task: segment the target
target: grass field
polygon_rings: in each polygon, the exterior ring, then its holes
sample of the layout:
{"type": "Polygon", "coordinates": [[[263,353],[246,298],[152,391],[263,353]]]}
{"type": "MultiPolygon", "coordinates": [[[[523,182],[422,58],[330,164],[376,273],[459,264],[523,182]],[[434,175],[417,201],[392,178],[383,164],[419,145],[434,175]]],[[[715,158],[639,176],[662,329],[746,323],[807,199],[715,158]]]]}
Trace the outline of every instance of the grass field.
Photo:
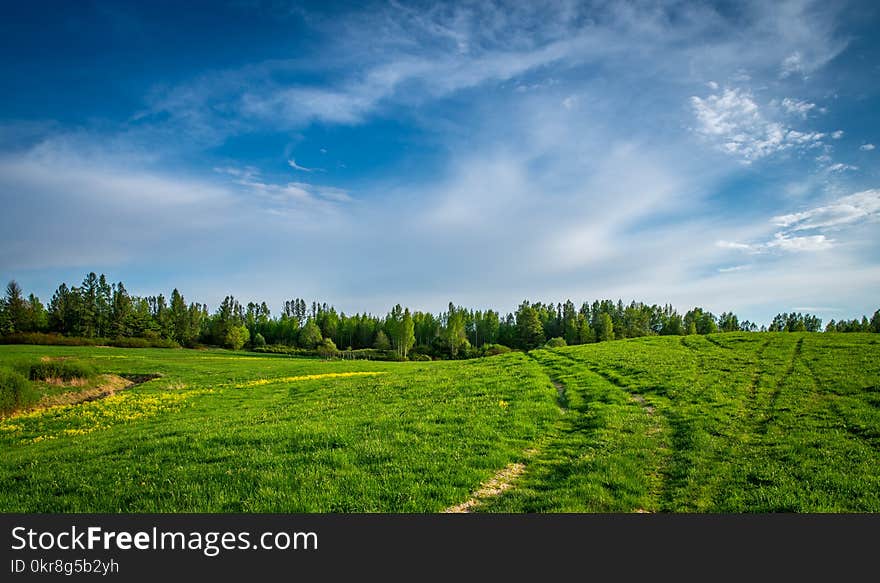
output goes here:
{"type": "Polygon", "coordinates": [[[0,346],[0,367],[22,367],[45,358],[71,357],[104,374],[162,376],[99,400],[32,410],[0,420],[0,512],[436,512],[460,503],[506,468],[518,468],[509,485],[480,500],[472,510],[494,512],[623,512],[648,511],[745,512],[785,511],[820,512],[880,511],[880,347],[876,334],[730,334],[708,336],[654,337],[463,361],[404,363],[324,361],[221,351],[24,346],[0,346]]]}

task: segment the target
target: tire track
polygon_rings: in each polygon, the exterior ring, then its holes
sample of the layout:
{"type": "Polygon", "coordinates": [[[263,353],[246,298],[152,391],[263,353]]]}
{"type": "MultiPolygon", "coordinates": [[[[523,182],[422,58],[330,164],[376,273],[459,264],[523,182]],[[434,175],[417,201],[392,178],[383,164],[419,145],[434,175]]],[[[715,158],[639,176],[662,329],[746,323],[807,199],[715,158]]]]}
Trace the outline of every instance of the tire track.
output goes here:
{"type": "Polygon", "coordinates": [[[801,357],[804,339],[802,336],[797,342],[786,370],[775,385],[771,393],[769,402],[765,410],[765,416],[758,425],[758,432],[762,435],[766,435],[775,417],[778,400],[782,392],[784,386],[788,381],[794,372],[796,363],[801,357]]]}
{"type": "Polygon", "coordinates": [[[465,502],[446,508],[442,513],[470,513],[490,499],[498,496],[513,487],[515,481],[524,474],[526,468],[523,463],[516,462],[510,464],[498,472],[490,479],[480,485],[465,502]]]}
{"type": "MultiPolygon", "coordinates": [[[[641,409],[650,421],[644,435],[656,444],[656,450],[664,449],[664,442],[667,438],[669,421],[662,414],[657,415],[657,408],[648,401],[645,396],[632,390],[623,380],[604,371],[592,364],[576,358],[564,352],[554,352],[558,355],[567,359],[576,365],[582,367],[628,395],[630,401],[641,409]]],[[[648,485],[649,496],[654,501],[657,508],[662,508],[662,502],[667,488],[669,455],[657,453],[658,462],[652,466],[646,466],[644,475],[648,485]]],[[[642,508],[636,508],[632,511],[638,513],[650,512],[642,508]]]]}

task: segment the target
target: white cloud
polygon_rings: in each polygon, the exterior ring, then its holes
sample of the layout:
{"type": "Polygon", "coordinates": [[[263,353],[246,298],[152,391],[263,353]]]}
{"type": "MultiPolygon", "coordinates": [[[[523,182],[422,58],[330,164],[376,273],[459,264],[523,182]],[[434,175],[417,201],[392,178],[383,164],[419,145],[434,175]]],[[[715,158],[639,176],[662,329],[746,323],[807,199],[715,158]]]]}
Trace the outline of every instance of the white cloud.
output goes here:
{"type": "Polygon", "coordinates": [[[827,171],[831,173],[839,173],[847,171],[855,171],[859,169],[857,166],[855,166],[843,163],[836,163],[828,166],[827,171]]]}
{"type": "Polygon", "coordinates": [[[861,145],[859,149],[863,151],[871,151],[875,149],[875,145],[870,143],[866,143],[866,144],[861,145]]]}
{"type": "Polygon", "coordinates": [[[292,168],[296,170],[305,172],[310,173],[316,171],[323,171],[318,168],[311,168],[307,167],[297,164],[295,159],[292,158],[288,160],[288,165],[292,168]]]}
{"type": "Polygon", "coordinates": [[[751,268],[751,266],[746,264],[741,265],[737,265],[728,267],[721,268],[717,268],[719,273],[733,273],[738,272],[745,271],[751,268]]]}
{"type": "Polygon", "coordinates": [[[800,52],[795,52],[785,58],[782,62],[780,68],[780,77],[785,78],[797,73],[804,75],[805,72],[805,68],[802,56],[800,52]]]}
{"type": "Polygon", "coordinates": [[[816,108],[816,104],[786,97],[782,102],[782,106],[787,113],[797,115],[804,119],[806,119],[810,111],[816,108]]]}
{"type": "MultiPolygon", "coordinates": [[[[244,188],[246,192],[259,196],[265,202],[270,203],[270,210],[274,210],[277,214],[287,212],[293,209],[299,212],[304,210],[329,212],[334,209],[336,203],[347,203],[353,200],[348,191],[338,188],[297,181],[282,183],[277,183],[266,180],[258,169],[248,166],[242,168],[232,167],[220,167],[214,168],[215,172],[231,175],[235,178],[234,182],[244,188]]],[[[299,170],[303,169],[292,159],[287,162],[293,167],[299,170]]],[[[309,172],[313,169],[304,169],[309,172]]]]}
{"type": "Polygon", "coordinates": [[[762,254],[777,249],[792,252],[799,252],[804,251],[808,252],[826,250],[833,246],[834,241],[829,239],[824,235],[798,236],[791,236],[781,232],[776,232],[771,240],[759,243],[747,244],[720,240],[715,244],[721,248],[745,251],[751,254],[762,254]]]}
{"type": "Polygon", "coordinates": [[[827,204],[796,213],[775,216],[769,221],[781,230],[777,231],[770,240],[754,243],[745,243],[722,240],[716,242],[716,246],[720,248],[743,251],[753,254],[761,254],[776,250],[792,252],[803,252],[824,251],[834,246],[836,242],[821,231],[836,230],[866,222],[880,220],[880,190],[872,189],[839,198],[827,204]],[[797,234],[804,231],[820,231],[816,234],[806,235],[797,234]]]}
{"type": "Polygon", "coordinates": [[[841,139],[844,135],[844,131],[842,130],[837,130],[831,133],[831,137],[836,140],[837,140],[841,139]]]}
{"type": "Polygon", "coordinates": [[[743,162],[748,163],[791,148],[807,148],[821,146],[824,133],[814,132],[803,132],[790,128],[779,122],[768,119],[763,113],[750,92],[734,88],[727,88],[722,92],[703,98],[692,96],[690,101],[699,125],[695,130],[714,143],[718,149],[740,158],[743,162]]]}
{"type": "Polygon", "coordinates": [[[772,223],[793,232],[803,230],[836,227],[880,218],[880,189],[871,189],[840,198],[829,204],[817,207],[801,212],[777,216],[772,218],[772,223]]]}
{"type": "Polygon", "coordinates": [[[782,233],[776,233],[773,240],[764,244],[768,249],[779,248],[787,251],[804,252],[820,251],[828,249],[833,245],[834,241],[828,238],[824,235],[798,236],[793,237],[782,233]]]}
{"type": "Polygon", "coordinates": [[[726,249],[731,249],[748,251],[752,251],[754,248],[754,246],[749,244],[735,242],[724,240],[720,240],[715,243],[718,247],[726,249]]]}

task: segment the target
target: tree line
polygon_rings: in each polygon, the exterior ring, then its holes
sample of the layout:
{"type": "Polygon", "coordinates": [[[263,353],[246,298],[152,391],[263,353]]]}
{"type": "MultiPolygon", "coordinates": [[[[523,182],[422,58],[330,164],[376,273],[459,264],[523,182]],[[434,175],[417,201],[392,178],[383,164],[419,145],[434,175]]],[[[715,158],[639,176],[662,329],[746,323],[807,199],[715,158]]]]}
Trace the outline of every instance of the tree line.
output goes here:
{"type": "MultiPolygon", "coordinates": [[[[395,305],[384,317],[365,313],[347,314],[326,303],[307,302],[300,297],[284,302],[281,312],[274,317],[265,302],[244,304],[228,295],[212,314],[204,303],[188,303],[176,288],[168,300],[163,294],[142,297],[129,294],[123,283],[109,283],[105,276],[89,273],[78,286],[59,285],[46,307],[33,293],[26,296],[16,281],[10,281],[0,305],[0,334],[5,336],[30,333],[52,333],[70,337],[92,339],[144,339],[148,341],[165,341],[189,347],[212,345],[235,349],[248,348],[284,347],[334,354],[339,351],[378,350],[404,360],[415,354],[439,358],[463,358],[513,349],[533,349],[549,343],[555,346],[589,343],[652,335],[679,335],[737,331],[822,332],[822,319],[810,314],[779,313],[767,327],[741,320],[731,311],[718,316],[697,306],[682,315],[670,305],[649,305],[639,302],[600,300],[575,305],[570,299],[563,303],[523,301],[514,312],[503,315],[494,309],[475,310],[449,303],[446,310],[436,315],[395,305]]],[[[880,309],[872,317],[828,322],[825,332],[880,332],[880,309]]]]}

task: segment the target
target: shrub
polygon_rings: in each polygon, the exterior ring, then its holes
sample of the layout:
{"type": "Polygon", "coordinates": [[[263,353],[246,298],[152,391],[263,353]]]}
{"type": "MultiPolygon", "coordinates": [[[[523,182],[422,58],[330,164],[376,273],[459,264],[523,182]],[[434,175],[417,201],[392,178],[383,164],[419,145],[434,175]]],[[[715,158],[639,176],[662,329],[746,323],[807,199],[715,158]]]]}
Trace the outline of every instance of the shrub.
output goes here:
{"type": "Polygon", "coordinates": [[[330,358],[337,355],[339,351],[336,346],[332,339],[327,338],[322,341],[317,347],[317,354],[323,358],[330,358]]]}
{"type": "Polygon", "coordinates": [[[39,398],[36,392],[24,376],[16,372],[0,369],[0,414],[9,414],[36,401],[39,398]]]}
{"type": "Polygon", "coordinates": [[[554,337],[547,341],[545,345],[546,348],[555,348],[564,347],[568,345],[564,338],[558,337],[554,337]]]}
{"type": "Polygon", "coordinates": [[[44,333],[33,332],[29,333],[21,333],[6,335],[0,338],[0,344],[52,345],[77,346],[94,346],[97,342],[93,339],[74,337],[68,337],[55,333],[44,333]]]}
{"type": "Polygon", "coordinates": [[[266,346],[266,341],[264,337],[261,333],[257,333],[254,337],[253,342],[253,347],[258,348],[266,346]]]}
{"type": "Polygon", "coordinates": [[[91,377],[95,375],[95,370],[90,366],[84,363],[59,360],[50,360],[31,365],[28,376],[32,380],[39,380],[60,379],[64,381],[69,381],[73,379],[82,379],[91,377]]]}
{"type": "Polygon", "coordinates": [[[180,346],[177,342],[168,339],[156,338],[122,337],[119,337],[107,342],[108,345],[121,348],[179,348],[180,346]]]}
{"type": "Polygon", "coordinates": [[[485,344],[481,349],[484,356],[493,356],[501,354],[509,353],[512,349],[504,345],[500,344],[485,344]]]}
{"type": "Polygon", "coordinates": [[[411,360],[416,361],[432,361],[432,359],[429,355],[425,354],[416,354],[411,357],[411,360]]]}
{"type": "Polygon", "coordinates": [[[114,339],[98,338],[69,337],[54,333],[43,333],[33,332],[7,335],[0,337],[0,344],[50,345],[73,346],[94,346],[105,345],[123,348],[180,348],[178,342],[160,337],[152,331],[149,338],[137,337],[118,337],[114,339]]]}
{"type": "Polygon", "coordinates": [[[276,344],[272,345],[268,345],[253,348],[253,352],[275,354],[284,354],[292,356],[301,356],[312,357],[317,356],[317,352],[313,350],[289,346],[285,345],[276,344]]]}
{"type": "Polygon", "coordinates": [[[397,360],[398,356],[395,351],[387,350],[381,350],[371,348],[359,349],[344,352],[343,358],[386,361],[397,360]]]}

